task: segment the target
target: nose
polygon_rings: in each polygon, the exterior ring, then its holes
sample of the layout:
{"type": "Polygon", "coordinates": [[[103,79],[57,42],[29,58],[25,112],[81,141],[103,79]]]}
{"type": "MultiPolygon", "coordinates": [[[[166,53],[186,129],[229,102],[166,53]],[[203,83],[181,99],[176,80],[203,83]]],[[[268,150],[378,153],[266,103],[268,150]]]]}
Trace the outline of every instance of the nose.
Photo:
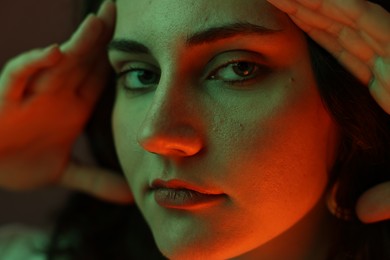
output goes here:
{"type": "Polygon", "coordinates": [[[195,104],[191,98],[184,94],[162,93],[157,90],[151,105],[137,134],[137,141],[146,151],[167,157],[186,157],[193,156],[199,152],[203,146],[202,136],[199,128],[200,116],[196,109],[190,104],[195,104]]]}

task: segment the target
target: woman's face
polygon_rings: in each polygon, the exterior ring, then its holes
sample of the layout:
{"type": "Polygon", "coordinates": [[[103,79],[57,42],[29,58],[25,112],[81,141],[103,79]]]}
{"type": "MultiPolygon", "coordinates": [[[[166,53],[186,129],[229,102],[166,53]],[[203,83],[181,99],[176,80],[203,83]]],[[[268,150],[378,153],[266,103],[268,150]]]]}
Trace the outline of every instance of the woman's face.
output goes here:
{"type": "Polygon", "coordinates": [[[332,165],[336,143],[336,128],[321,101],[310,64],[307,45],[304,36],[285,15],[263,0],[196,0],[151,0],[147,1],[117,0],[118,17],[116,30],[109,54],[111,62],[117,72],[124,72],[118,81],[117,97],[113,115],[114,137],[120,161],[136,201],[151,229],[160,250],[170,258],[187,259],[191,256],[205,259],[233,257],[255,249],[284,233],[312,210],[322,197],[328,180],[327,174],[332,165]],[[187,189],[199,190],[202,194],[192,192],[187,189]]]}

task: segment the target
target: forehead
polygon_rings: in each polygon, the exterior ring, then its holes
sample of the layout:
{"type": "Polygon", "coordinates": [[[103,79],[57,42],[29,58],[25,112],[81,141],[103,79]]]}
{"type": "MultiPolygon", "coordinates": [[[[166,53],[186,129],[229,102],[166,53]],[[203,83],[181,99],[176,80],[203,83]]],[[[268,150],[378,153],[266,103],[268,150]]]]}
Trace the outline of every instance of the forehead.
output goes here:
{"type": "Polygon", "coordinates": [[[168,36],[179,38],[184,38],[188,35],[206,28],[222,25],[234,22],[248,22],[277,30],[282,29],[288,20],[286,15],[279,11],[264,0],[162,0],[117,0],[118,16],[115,37],[123,37],[130,36],[138,39],[143,42],[149,42],[153,43],[157,40],[161,45],[165,41],[171,40],[168,36]]]}

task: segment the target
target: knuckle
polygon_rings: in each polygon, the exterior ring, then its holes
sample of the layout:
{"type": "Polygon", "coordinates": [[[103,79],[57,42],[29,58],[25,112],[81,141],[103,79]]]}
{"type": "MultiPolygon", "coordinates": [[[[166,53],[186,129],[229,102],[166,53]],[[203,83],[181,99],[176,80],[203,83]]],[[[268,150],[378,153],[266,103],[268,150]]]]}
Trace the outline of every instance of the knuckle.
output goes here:
{"type": "Polygon", "coordinates": [[[21,68],[20,62],[16,59],[9,61],[5,66],[3,72],[2,71],[2,76],[8,77],[12,79],[12,78],[16,78],[18,76],[20,68],[21,68]]]}
{"type": "Polygon", "coordinates": [[[32,64],[38,60],[39,54],[43,51],[40,49],[34,49],[29,51],[28,51],[18,55],[6,62],[1,71],[1,75],[3,76],[12,77],[17,77],[23,69],[25,69],[27,65],[32,64]]]}
{"type": "Polygon", "coordinates": [[[16,67],[17,67],[15,59],[11,59],[13,60],[8,61],[4,66],[1,72],[1,76],[4,77],[9,77],[13,75],[14,75],[16,67]]]}

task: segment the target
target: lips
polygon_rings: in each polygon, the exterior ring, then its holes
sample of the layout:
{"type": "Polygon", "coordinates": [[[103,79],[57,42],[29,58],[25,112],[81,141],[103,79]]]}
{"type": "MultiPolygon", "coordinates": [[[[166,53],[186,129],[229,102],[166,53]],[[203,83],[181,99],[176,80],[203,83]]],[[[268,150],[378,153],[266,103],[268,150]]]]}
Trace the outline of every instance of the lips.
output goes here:
{"type": "Polygon", "coordinates": [[[198,209],[214,205],[224,199],[226,195],[222,193],[208,190],[198,186],[176,179],[168,181],[158,179],[153,182],[151,186],[151,190],[154,194],[154,198],[158,205],[165,208],[170,208],[187,210],[198,209]]]}

